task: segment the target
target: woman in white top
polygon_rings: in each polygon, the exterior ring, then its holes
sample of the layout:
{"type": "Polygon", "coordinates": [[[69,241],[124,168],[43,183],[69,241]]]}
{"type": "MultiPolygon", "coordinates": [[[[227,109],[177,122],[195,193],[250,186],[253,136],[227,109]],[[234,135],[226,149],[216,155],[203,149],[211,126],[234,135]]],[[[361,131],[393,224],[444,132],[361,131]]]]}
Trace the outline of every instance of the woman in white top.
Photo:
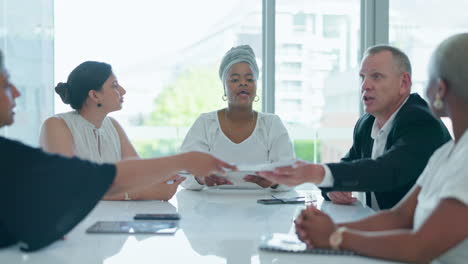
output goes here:
{"type": "MultiPolygon", "coordinates": [[[[402,201],[393,208],[357,222],[338,224],[334,224],[328,215],[313,207],[304,210],[295,222],[297,235],[310,246],[349,249],[363,255],[414,263],[468,263],[468,117],[468,62],[468,33],[453,36],[441,43],[432,56],[429,68],[429,81],[425,91],[433,112],[438,117],[449,117],[453,125],[454,141],[450,141],[434,152],[426,167],[413,188],[402,201]]],[[[286,175],[289,183],[291,178],[300,179],[307,166],[298,165],[294,168],[280,168],[272,175],[267,172],[261,174],[271,179],[281,180],[286,175]]]]}
{"type": "MultiPolygon", "coordinates": [[[[88,61],[76,67],[70,74],[66,83],[59,83],[55,89],[65,103],[70,105],[75,111],[59,114],[47,119],[43,125],[40,138],[40,144],[43,149],[48,152],[61,154],[67,156],[73,156],[99,163],[115,163],[123,159],[140,158],[122,128],[116,120],[106,115],[111,112],[122,109],[123,97],[126,92],[123,87],[119,85],[110,65],[102,62],[88,61]]],[[[164,183],[156,184],[136,193],[125,193],[124,196],[118,195],[107,195],[102,199],[109,200],[168,200],[173,196],[179,184],[183,181],[183,177],[175,176],[169,182],[174,181],[173,184],[164,183]]]]}
{"type": "MultiPolygon", "coordinates": [[[[253,110],[252,104],[257,96],[257,90],[256,83],[258,79],[259,72],[253,51],[247,44],[230,49],[222,59],[219,71],[219,76],[223,83],[225,94],[222,99],[228,102],[227,108],[222,109],[201,115],[195,122],[189,131],[181,147],[181,152],[194,151],[208,152],[222,159],[235,164],[261,164],[292,160],[295,156],[292,144],[286,129],[277,115],[257,112],[253,110]]],[[[187,189],[198,190],[202,189],[206,186],[216,186],[234,187],[230,181],[213,175],[203,179],[190,177],[181,185],[187,189]]],[[[242,187],[255,188],[271,188],[275,190],[287,190],[287,186],[279,186],[258,176],[249,175],[242,178],[248,184],[242,184],[242,187]]]]}

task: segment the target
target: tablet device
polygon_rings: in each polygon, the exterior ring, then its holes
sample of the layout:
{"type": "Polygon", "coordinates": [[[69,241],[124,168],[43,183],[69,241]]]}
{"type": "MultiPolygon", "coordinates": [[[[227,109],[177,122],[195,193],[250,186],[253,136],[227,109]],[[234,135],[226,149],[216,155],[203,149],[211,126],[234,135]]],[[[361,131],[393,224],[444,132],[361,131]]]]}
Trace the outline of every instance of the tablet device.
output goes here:
{"type": "Polygon", "coordinates": [[[137,214],[134,216],[134,220],[180,220],[180,215],[177,213],[168,213],[166,214],[137,214]]]}
{"type": "Polygon", "coordinates": [[[138,234],[173,234],[177,231],[178,227],[178,223],[175,221],[98,221],[86,230],[87,233],[103,233],[138,234]]]}

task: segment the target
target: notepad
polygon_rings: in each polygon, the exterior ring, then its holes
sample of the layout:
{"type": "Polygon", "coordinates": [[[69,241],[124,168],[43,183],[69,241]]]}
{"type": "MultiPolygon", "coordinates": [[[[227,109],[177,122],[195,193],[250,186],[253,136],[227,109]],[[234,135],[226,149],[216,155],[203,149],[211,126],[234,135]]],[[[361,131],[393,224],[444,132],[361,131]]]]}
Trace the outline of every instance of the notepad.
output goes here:
{"type": "Polygon", "coordinates": [[[260,244],[259,249],[267,251],[281,252],[298,253],[322,254],[327,255],[341,255],[350,256],[357,255],[355,252],[347,250],[336,250],[330,249],[312,248],[308,248],[306,244],[299,240],[296,235],[290,234],[278,233],[275,233],[262,236],[260,244]]]}

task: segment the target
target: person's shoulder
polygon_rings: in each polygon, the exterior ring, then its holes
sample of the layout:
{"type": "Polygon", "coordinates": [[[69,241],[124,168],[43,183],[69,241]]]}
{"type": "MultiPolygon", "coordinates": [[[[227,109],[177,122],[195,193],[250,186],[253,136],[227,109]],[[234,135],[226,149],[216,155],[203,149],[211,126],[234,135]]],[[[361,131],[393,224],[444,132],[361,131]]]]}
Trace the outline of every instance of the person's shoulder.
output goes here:
{"type": "Polygon", "coordinates": [[[80,114],[76,111],[70,111],[68,112],[58,113],[51,117],[54,117],[60,119],[71,119],[78,118],[76,117],[80,114]]]}
{"type": "Polygon", "coordinates": [[[43,124],[43,128],[47,129],[58,130],[69,130],[69,128],[64,119],[59,116],[55,115],[46,119],[43,124]]]}
{"type": "Polygon", "coordinates": [[[200,114],[200,115],[196,120],[195,122],[198,123],[212,123],[217,122],[218,119],[217,116],[219,110],[215,110],[217,111],[213,111],[200,114]]]}
{"type": "Polygon", "coordinates": [[[269,122],[278,122],[282,123],[282,122],[281,118],[277,115],[273,113],[260,112],[256,112],[258,113],[258,118],[259,120],[263,120],[268,123],[269,122]]]}
{"type": "Polygon", "coordinates": [[[42,152],[40,149],[33,147],[27,145],[19,141],[2,137],[0,135],[0,153],[5,154],[3,153],[8,153],[8,155],[4,155],[7,159],[2,160],[3,163],[4,161],[4,165],[10,165],[14,163],[19,161],[18,158],[21,157],[26,158],[35,153],[42,152]],[[6,160],[9,159],[11,160],[6,160]]]}
{"type": "Polygon", "coordinates": [[[375,119],[375,117],[368,113],[365,113],[360,117],[356,123],[355,128],[355,132],[366,131],[371,129],[374,123],[375,119]]]}
{"type": "Polygon", "coordinates": [[[106,122],[110,122],[114,127],[118,129],[122,129],[123,130],[122,126],[120,124],[115,118],[108,116],[105,117],[106,122]]]}
{"type": "Polygon", "coordinates": [[[397,115],[397,119],[401,119],[404,120],[408,119],[412,121],[415,120],[431,120],[436,121],[436,119],[431,112],[428,105],[426,101],[420,97],[417,93],[412,93],[409,97],[406,103],[401,107],[400,111],[397,115]]]}

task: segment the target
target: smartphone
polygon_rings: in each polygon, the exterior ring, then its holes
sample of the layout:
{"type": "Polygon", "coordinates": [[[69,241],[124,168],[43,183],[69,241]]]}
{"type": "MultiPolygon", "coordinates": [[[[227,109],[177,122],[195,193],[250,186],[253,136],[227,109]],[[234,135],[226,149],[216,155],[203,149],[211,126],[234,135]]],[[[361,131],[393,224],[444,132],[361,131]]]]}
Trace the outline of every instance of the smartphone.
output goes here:
{"type": "Polygon", "coordinates": [[[303,204],[305,201],[304,197],[295,197],[293,198],[272,199],[261,199],[257,200],[257,203],[264,204],[303,204]]]}
{"type": "Polygon", "coordinates": [[[180,220],[180,215],[177,213],[171,213],[169,214],[137,214],[134,216],[134,220],[180,220]]]}

